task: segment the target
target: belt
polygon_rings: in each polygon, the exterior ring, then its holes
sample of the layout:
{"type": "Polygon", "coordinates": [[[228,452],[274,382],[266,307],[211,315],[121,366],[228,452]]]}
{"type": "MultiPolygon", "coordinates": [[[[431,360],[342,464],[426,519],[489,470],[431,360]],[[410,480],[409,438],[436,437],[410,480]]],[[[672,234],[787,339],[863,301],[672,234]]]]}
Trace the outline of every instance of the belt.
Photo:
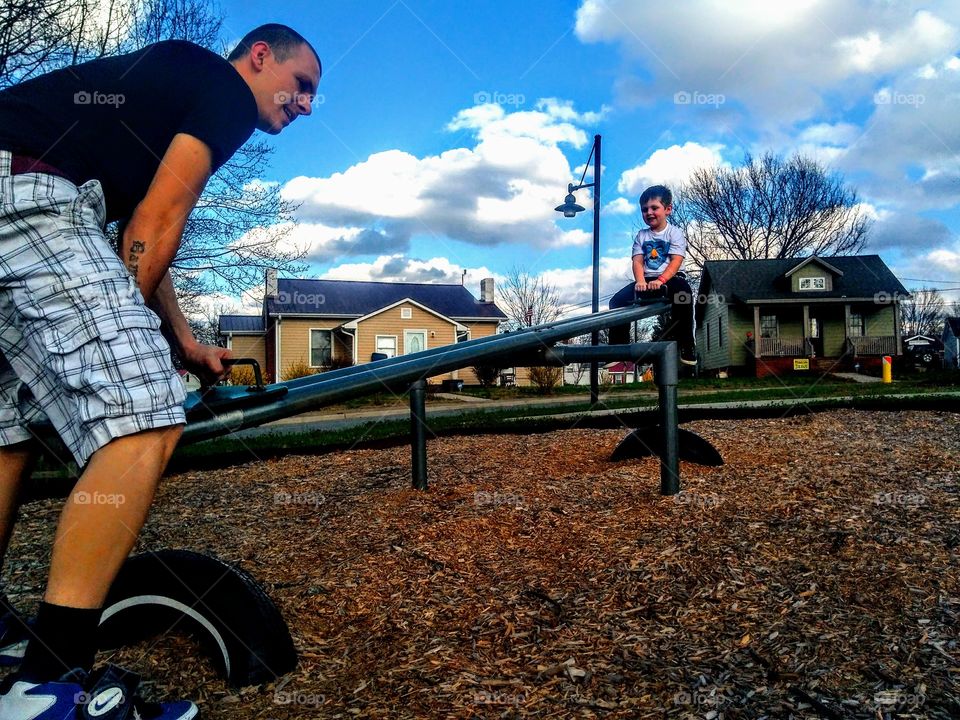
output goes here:
{"type": "Polygon", "coordinates": [[[11,156],[11,175],[16,175],[32,173],[39,173],[53,175],[63,178],[77,185],[79,185],[69,174],[41,160],[35,159],[28,156],[13,154],[11,156]]]}

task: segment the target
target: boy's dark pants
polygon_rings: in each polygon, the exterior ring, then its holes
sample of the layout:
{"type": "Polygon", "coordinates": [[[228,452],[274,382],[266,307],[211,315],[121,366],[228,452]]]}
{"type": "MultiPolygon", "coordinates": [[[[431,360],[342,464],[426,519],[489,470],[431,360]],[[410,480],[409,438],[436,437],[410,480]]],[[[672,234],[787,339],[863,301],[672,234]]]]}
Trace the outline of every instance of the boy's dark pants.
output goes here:
{"type": "MultiPolygon", "coordinates": [[[[666,284],[668,296],[671,300],[672,305],[664,334],[660,339],[664,341],[675,340],[679,346],[695,347],[693,323],[693,296],[689,283],[683,277],[673,276],[666,284]]],[[[630,283],[615,294],[608,303],[610,309],[632,306],[637,298],[635,283],[630,283]]],[[[629,342],[629,324],[609,328],[609,344],[625,344],[629,342]]]]}

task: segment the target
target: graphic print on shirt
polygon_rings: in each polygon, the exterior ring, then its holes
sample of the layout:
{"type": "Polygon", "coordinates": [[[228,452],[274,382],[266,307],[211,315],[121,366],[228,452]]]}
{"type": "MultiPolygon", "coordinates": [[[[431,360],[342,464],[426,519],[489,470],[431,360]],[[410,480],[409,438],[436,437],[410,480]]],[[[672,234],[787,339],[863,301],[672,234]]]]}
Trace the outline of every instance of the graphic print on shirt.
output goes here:
{"type": "Polygon", "coordinates": [[[663,266],[669,262],[669,253],[670,245],[668,241],[662,238],[655,238],[653,239],[645,239],[642,244],[642,250],[645,271],[651,273],[658,273],[663,266]]]}

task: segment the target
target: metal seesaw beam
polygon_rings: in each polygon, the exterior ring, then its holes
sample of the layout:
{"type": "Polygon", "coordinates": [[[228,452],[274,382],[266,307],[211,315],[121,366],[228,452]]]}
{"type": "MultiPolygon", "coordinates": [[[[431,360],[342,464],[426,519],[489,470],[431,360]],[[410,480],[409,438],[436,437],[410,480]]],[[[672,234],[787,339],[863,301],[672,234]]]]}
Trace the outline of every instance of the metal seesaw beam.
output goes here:
{"type": "Polygon", "coordinates": [[[426,450],[425,378],[485,362],[499,361],[512,366],[561,365],[578,362],[652,359],[655,365],[655,380],[659,390],[663,451],[661,462],[661,494],[679,493],[679,471],[677,429],[677,353],[675,343],[665,342],[610,346],[554,346],[558,341],[663,313],[670,308],[668,301],[661,300],[649,303],[546,324],[417,353],[355,366],[282,383],[287,394],[249,407],[233,409],[218,413],[214,405],[212,416],[188,423],[181,442],[195,442],[299,414],[332,403],[386,389],[411,392],[411,433],[413,480],[415,488],[426,489],[426,450]]]}
{"type": "Polygon", "coordinates": [[[307,412],[333,403],[383,390],[406,391],[412,382],[489,361],[504,361],[509,365],[516,365],[515,356],[548,348],[562,340],[666,312],[670,306],[665,300],[648,304],[628,307],[555,322],[442,347],[422,352],[354,366],[281,383],[288,391],[283,396],[254,406],[217,413],[211,417],[188,423],[180,443],[192,443],[307,412]]]}

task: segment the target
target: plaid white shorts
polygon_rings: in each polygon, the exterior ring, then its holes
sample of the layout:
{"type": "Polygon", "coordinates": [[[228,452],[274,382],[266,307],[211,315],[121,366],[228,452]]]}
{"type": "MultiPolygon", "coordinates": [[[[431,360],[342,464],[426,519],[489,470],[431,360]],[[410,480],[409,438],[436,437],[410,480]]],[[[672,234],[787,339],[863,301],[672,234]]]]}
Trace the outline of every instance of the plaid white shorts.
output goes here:
{"type": "Polygon", "coordinates": [[[186,423],[182,406],[186,392],[171,362],[169,345],[159,331],[160,319],[146,305],[136,284],[104,235],[105,204],[99,182],[90,181],[78,187],[66,179],[47,174],[10,175],[10,154],[0,150],[0,447],[32,439],[27,426],[47,417],[82,467],[93,453],[115,438],[146,430],[186,423]]]}

